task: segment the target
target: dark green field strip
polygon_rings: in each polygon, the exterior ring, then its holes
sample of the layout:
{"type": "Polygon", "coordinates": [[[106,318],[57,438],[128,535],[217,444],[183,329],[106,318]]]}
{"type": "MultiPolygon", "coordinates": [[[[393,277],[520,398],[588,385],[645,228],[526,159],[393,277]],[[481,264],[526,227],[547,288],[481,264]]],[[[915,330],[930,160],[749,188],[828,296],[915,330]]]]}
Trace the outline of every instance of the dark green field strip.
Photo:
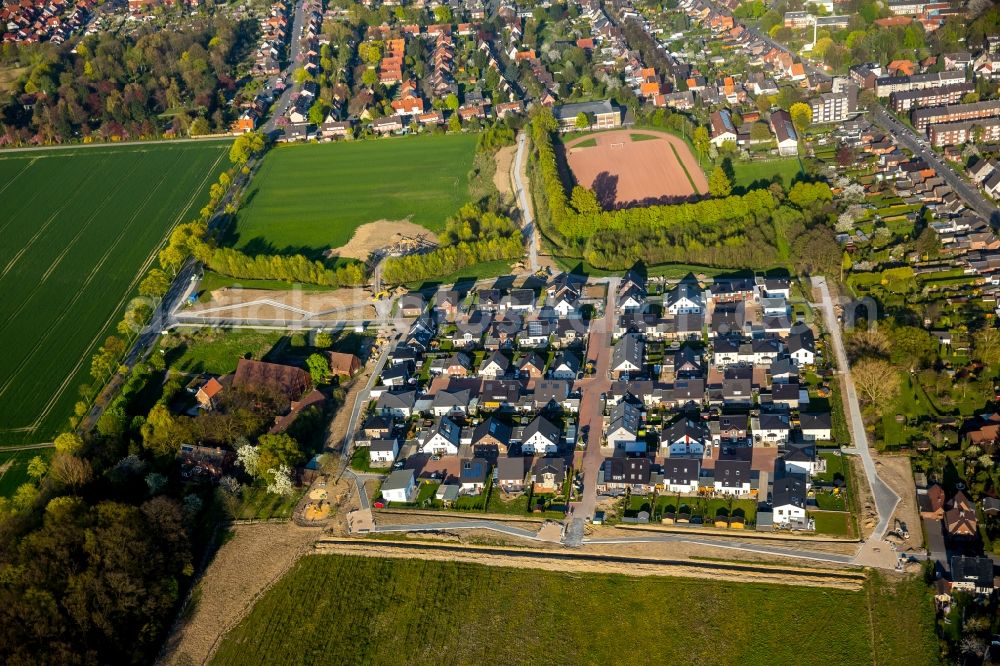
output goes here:
{"type": "Polygon", "coordinates": [[[17,227],[24,253],[7,260],[12,267],[0,279],[0,292],[11,296],[3,301],[4,320],[0,320],[0,342],[7,350],[0,357],[0,444],[46,440],[65,420],[77,399],[76,386],[89,382],[89,357],[107,334],[113,333],[113,326],[133,290],[135,277],[172,225],[191,216],[206,200],[206,189],[224,165],[225,143],[193,146],[159,146],[155,148],[79,151],[55,160],[48,157],[35,161],[28,173],[58,174],[62,184],[56,195],[46,194],[47,204],[15,217],[9,227],[17,227]],[[59,211],[40,236],[35,236],[51,216],[59,211]],[[36,431],[22,430],[38,423],[36,431]],[[23,229],[31,231],[26,242],[23,229]]]}
{"type": "Polygon", "coordinates": [[[238,228],[240,245],[315,249],[341,246],[349,240],[358,225],[383,219],[394,220],[406,219],[435,231],[443,229],[445,218],[455,213],[468,199],[468,174],[471,169],[476,140],[475,135],[448,135],[315,145],[283,146],[269,153],[255,178],[239,216],[238,228]]]}

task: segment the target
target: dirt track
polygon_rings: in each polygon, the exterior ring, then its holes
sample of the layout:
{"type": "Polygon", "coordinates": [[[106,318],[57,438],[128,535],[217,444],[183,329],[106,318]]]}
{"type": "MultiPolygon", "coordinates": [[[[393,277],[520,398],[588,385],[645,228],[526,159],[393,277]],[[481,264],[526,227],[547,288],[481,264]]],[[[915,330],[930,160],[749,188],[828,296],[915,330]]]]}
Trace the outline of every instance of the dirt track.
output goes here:
{"type": "Polygon", "coordinates": [[[703,578],[710,574],[714,579],[738,582],[766,582],[796,585],[831,587],[856,590],[860,589],[866,574],[857,572],[725,562],[667,560],[628,556],[591,555],[579,552],[559,551],[546,552],[533,549],[515,549],[491,546],[475,546],[421,541],[330,539],[324,539],[316,543],[317,553],[447,561],[463,561],[490,566],[501,566],[587,573],[614,573],[638,576],[660,575],[703,578]]]}
{"type": "Polygon", "coordinates": [[[198,584],[193,597],[193,608],[183,609],[180,624],[168,641],[158,662],[163,665],[188,663],[201,664],[205,663],[226,631],[239,622],[252,607],[257,598],[275,582],[303,555],[311,551],[313,542],[322,534],[319,530],[298,527],[290,523],[233,526],[235,535],[220,548],[198,584]]]}
{"type": "Polygon", "coordinates": [[[568,165],[579,184],[596,192],[599,201],[606,208],[643,204],[665,203],[685,200],[708,191],[707,180],[684,141],[670,134],[647,130],[620,130],[609,132],[602,132],[571,140],[566,144],[568,165]],[[656,137],[639,141],[631,140],[632,134],[656,137]],[[581,147],[595,140],[597,146],[581,147]]]}
{"type": "Polygon", "coordinates": [[[512,194],[510,171],[515,156],[516,146],[507,146],[498,150],[495,157],[496,165],[496,169],[493,180],[496,187],[500,194],[504,196],[512,194]]]}

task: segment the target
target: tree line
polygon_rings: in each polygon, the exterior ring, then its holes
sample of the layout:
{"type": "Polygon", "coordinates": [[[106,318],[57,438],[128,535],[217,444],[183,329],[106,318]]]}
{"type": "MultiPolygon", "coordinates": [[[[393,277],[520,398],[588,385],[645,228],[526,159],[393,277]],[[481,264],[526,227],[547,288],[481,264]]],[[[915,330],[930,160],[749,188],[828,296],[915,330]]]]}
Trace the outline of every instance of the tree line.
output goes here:
{"type": "MultiPolygon", "coordinates": [[[[579,186],[574,187],[568,200],[552,137],[556,125],[549,111],[543,110],[532,118],[532,133],[536,150],[536,196],[539,202],[538,218],[541,230],[563,253],[584,258],[595,267],[613,270],[626,268],[639,259],[651,264],[675,262],[746,268],[768,268],[785,259],[778,250],[778,237],[772,218],[781,203],[790,204],[803,220],[825,224],[825,209],[832,202],[832,192],[826,183],[797,182],[787,192],[779,186],[752,190],[742,195],[719,196],[687,203],[607,210],[603,210],[595,193],[579,186]]],[[[725,195],[729,189],[717,189],[716,195],[725,195]]]]}
{"type": "Polygon", "coordinates": [[[441,246],[427,253],[388,258],[383,267],[383,279],[391,285],[447,275],[485,261],[512,260],[522,255],[523,251],[520,229],[511,219],[490,211],[484,211],[468,203],[452,218],[447,221],[446,229],[440,236],[441,246]]]}

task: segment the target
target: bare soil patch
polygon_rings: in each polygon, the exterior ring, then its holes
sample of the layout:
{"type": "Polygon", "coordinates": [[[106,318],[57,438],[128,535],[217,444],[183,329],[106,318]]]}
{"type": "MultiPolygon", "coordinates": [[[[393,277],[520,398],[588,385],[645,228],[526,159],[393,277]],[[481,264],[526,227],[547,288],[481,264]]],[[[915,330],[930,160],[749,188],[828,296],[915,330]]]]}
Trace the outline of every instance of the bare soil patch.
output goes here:
{"type": "MultiPolygon", "coordinates": [[[[916,502],[916,490],[909,458],[905,456],[893,456],[883,455],[872,453],[879,477],[899,496],[900,500],[893,515],[897,519],[905,523],[911,537],[907,540],[900,543],[906,547],[919,548],[922,544],[922,533],[920,527],[921,522],[916,502]]],[[[890,523],[889,529],[894,529],[894,524],[890,523]]]]}
{"type": "Polygon", "coordinates": [[[375,314],[370,295],[360,288],[346,288],[327,291],[271,290],[232,288],[221,288],[211,292],[211,299],[205,303],[200,303],[183,311],[184,316],[199,317],[210,320],[217,318],[281,322],[288,324],[308,319],[312,321],[340,321],[372,318],[375,314]]]}
{"type": "Polygon", "coordinates": [[[371,253],[388,245],[397,243],[407,238],[423,238],[432,242],[436,242],[436,236],[424,227],[407,220],[379,220],[374,222],[363,224],[357,227],[352,237],[348,243],[340,247],[328,251],[328,255],[364,260],[368,258],[371,253]]]}
{"type": "Polygon", "coordinates": [[[566,159],[575,179],[581,186],[594,190],[599,201],[606,209],[680,202],[708,192],[707,180],[684,141],[670,134],[646,130],[623,130],[589,135],[566,143],[566,159]],[[653,137],[639,141],[632,141],[633,133],[653,137]]]}
{"type": "Polygon", "coordinates": [[[516,146],[507,146],[498,150],[495,156],[496,166],[496,170],[494,174],[494,184],[501,195],[507,195],[512,194],[510,172],[516,151],[516,146]]]}
{"type": "Polygon", "coordinates": [[[420,547],[411,546],[405,549],[394,547],[393,541],[367,540],[322,540],[315,545],[319,553],[448,561],[466,561],[484,565],[591,573],[622,573],[633,576],[663,575],[704,578],[710,569],[713,578],[738,582],[766,582],[795,585],[833,587],[859,590],[863,579],[853,572],[843,577],[829,575],[829,571],[807,568],[770,567],[765,565],[748,566],[732,563],[732,570],[715,563],[686,562],[631,559],[627,567],[623,567],[621,562],[560,556],[554,557],[542,550],[531,548],[523,555],[515,556],[489,546],[476,546],[426,542],[420,547]]]}
{"type": "Polygon", "coordinates": [[[235,536],[221,547],[197,585],[189,607],[182,611],[182,620],[168,641],[160,660],[159,664],[201,664],[207,662],[221,637],[248,613],[255,601],[295,563],[301,555],[311,551],[313,544],[321,534],[319,530],[299,527],[290,523],[233,526],[235,536]]]}

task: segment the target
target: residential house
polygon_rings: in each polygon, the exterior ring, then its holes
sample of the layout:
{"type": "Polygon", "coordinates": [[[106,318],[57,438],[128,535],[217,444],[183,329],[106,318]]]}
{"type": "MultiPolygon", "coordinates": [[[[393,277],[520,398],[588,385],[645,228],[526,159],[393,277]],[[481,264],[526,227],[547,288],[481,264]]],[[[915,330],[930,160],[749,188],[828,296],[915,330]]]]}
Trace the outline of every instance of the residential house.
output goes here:
{"type": "Polygon", "coordinates": [[[473,431],[472,440],[475,455],[486,458],[495,459],[506,456],[510,445],[512,434],[512,429],[510,425],[494,416],[490,416],[479,423],[473,431]]]}
{"type": "Polygon", "coordinates": [[[805,480],[801,477],[792,475],[776,480],[773,487],[772,498],[773,524],[780,527],[803,527],[808,524],[806,510],[806,498],[807,490],[805,480]]]}
{"type": "Polygon", "coordinates": [[[789,355],[794,362],[800,367],[810,365],[815,362],[815,355],[816,351],[814,334],[810,328],[804,323],[799,323],[792,326],[787,337],[786,344],[789,355]]]}
{"type": "Polygon", "coordinates": [[[619,378],[640,373],[643,367],[643,361],[644,343],[637,334],[630,333],[623,336],[614,346],[610,366],[610,370],[613,376],[619,378]]]}
{"type": "Polygon", "coordinates": [[[200,406],[208,411],[216,408],[220,399],[224,388],[222,383],[217,379],[213,377],[204,383],[198,390],[196,394],[196,398],[200,406]]]}
{"type": "Polygon", "coordinates": [[[410,469],[393,471],[382,485],[380,491],[383,499],[387,502],[411,503],[416,500],[418,493],[418,484],[417,486],[414,470],[410,469]]]}
{"type": "Polygon", "coordinates": [[[803,438],[808,441],[832,441],[832,426],[831,415],[829,412],[815,413],[808,413],[804,412],[800,414],[800,426],[803,438]]]}
{"type": "Polygon", "coordinates": [[[327,353],[331,372],[334,376],[345,377],[351,377],[359,371],[361,367],[360,359],[356,355],[342,352],[331,351],[327,353]]]}
{"type": "Polygon", "coordinates": [[[751,465],[750,461],[726,459],[717,461],[715,465],[713,489],[716,493],[741,497],[748,497],[751,493],[751,465]]]}
{"type": "Polygon", "coordinates": [[[544,457],[538,459],[531,470],[534,494],[540,494],[557,493],[561,491],[566,478],[566,464],[564,458],[552,457],[544,457]]]}
{"type": "Polygon", "coordinates": [[[580,359],[575,353],[568,351],[561,351],[556,356],[552,364],[550,372],[550,376],[554,379],[575,380],[581,369],[581,363],[580,359]]]}
{"type": "Polygon", "coordinates": [[[431,429],[426,432],[419,445],[420,452],[438,455],[457,455],[461,441],[461,428],[447,416],[442,416],[431,429]]]}
{"type": "Polygon", "coordinates": [[[545,370],[545,360],[540,357],[537,353],[530,353],[522,358],[517,364],[518,371],[518,375],[522,377],[529,377],[535,379],[541,378],[545,370]]]}
{"type": "Polygon", "coordinates": [[[526,454],[551,454],[557,452],[561,436],[559,428],[543,416],[537,416],[523,431],[521,446],[522,452],[526,454]]]}
{"type": "Polygon", "coordinates": [[[771,128],[776,138],[779,154],[785,156],[792,156],[798,154],[798,137],[790,116],[788,112],[783,110],[778,110],[771,113],[770,122],[771,128]]]}
{"type": "Polygon", "coordinates": [[[653,487],[651,483],[651,463],[646,457],[632,458],[626,458],[614,457],[605,459],[598,473],[597,491],[602,494],[620,495],[628,490],[637,495],[647,494],[652,491],[653,487]]]}
{"type": "Polygon", "coordinates": [[[507,376],[510,370],[510,360],[504,355],[498,351],[491,354],[484,359],[479,368],[478,373],[480,377],[491,379],[495,379],[507,376]]]}
{"type": "Polygon", "coordinates": [[[672,315],[689,314],[700,314],[704,312],[705,305],[702,290],[696,281],[684,279],[666,294],[664,301],[665,310],[672,315]]]}
{"type": "Polygon", "coordinates": [[[459,483],[460,494],[467,495],[479,495],[484,491],[486,483],[490,473],[490,465],[487,460],[480,458],[461,460],[459,483]]]}
{"type": "Polygon", "coordinates": [[[950,536],[958,538],[975,538],[978,534],[978,521],[974,505],[962,491],[958,491],[954,497],[947,504],[950,508],[945,511],[944,518],[944,526],[946,531],[950,536]]]}
{"type": "Polygon", "coordinates": [[[526,464],[531,458],[519,457],[508,457],[504,456],[497,459],[495,475],[497,485],[502,492],[508,494],[519,494],[525,492],[527,471],[526,464]]]}
{"type": "Polygon", "coordinates": [[[605,436],[607,446],[619,451],[624,451],[628,453],[645,453],[647,448],[645,440],[639,440],[639,433],[643,420],[641,407],[628,400],[623,400],[614,406],[611,412],[605,436]]]}
{"type": "Polygon", "coordinates": [[[992,595],[995,588],[994,583],[994,561],[988,557],[974,556],[954,555],[951,559],[952,590],[963,591],[986,596],[992,595]]]}
{"type": "Polygon", "coordinates": [[[672,458],[665,461],[662,466],[663,482],[665,490],[670,493],[689,494],[696,494],[698,490],[701,465],[698,459],[672,458]]]}
{"type": "Polygon", "coordinates": [[[709,447],[713,437],[708,426],[703,420],[682,415],[680,419],[663,428],[660,439],[660,446],[667,449],[667,455],[671,458],[685,457],[702,458],[709,447]]]}
{"type": "Polygon", "coordinates": [[[389,439],[379,439],[371,441],[368,448],[369,449],[370,465],[379,467],[391,465],[395,460],[399,452],[399,441],[394,438],[389,439]]]}

